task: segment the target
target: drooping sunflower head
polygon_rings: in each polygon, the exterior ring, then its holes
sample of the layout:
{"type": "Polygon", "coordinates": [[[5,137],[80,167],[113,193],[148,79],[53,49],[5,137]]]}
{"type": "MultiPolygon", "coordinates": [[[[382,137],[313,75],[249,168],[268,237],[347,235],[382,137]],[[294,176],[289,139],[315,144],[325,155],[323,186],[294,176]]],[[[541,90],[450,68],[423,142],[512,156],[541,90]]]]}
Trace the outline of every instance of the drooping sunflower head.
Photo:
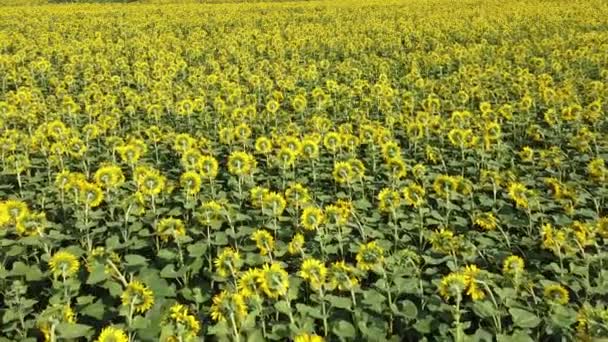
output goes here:
{"type": "Polygon", "coordinates": [[[285,192],[285,196],[289,204],[297,208],[301,208],[309,202],[311,198],[309,190],[300,183],[291,183],[285,192]]]}
{"type": "Polygon", "coordinates": [[[352,265],[348,264],[344,261],[336,261],[330,266],[329,273],[329,283],[332,288],[336,288],[341,291],[349,291],[358,285],[359,281],[355,273],[355,269],[352,265]]]}
{"type": "Polygon", "coordinates": [[[273,251],[275,246],[275,242],[273,236],[268,231],[261,229],[257,229],[253,234],[251,238],[255,242],[256,246],[260,251],[260,255],[267,255],[273,251]]]}
{"type": "Polygon", "coordinates": [[[394,141],[389,141],[381,145],[381,149],[383,158],[387,161],[393,159],[401,159],[401,149],[399,145],[394,141]]]}
{"type": "Polygon", "coordinates": [[[425,189],[421,186],[415,183],[411,183],[402,190],[404,200],[406,204],[412,206],[416,208],[421,206],[426,203],[425,196],[425,189]]]}
{"type": "Polygon", "coordinates": [[[569,302],[569,293],[566,288],[559,284],[550,284],[545,286],[543,290],[543,294],[546,300],[550,303],[565,305],[569,302]]]}
{"type": "Polygon", "coordinates": [[[80,262],[76,256],[70,252],[66,251],[59,251],[52,255],[48,262],[51,271],[55,277],[61,276],[70,277],[74,275],[78,272],[80,266],[80,262]]]}
{"type": "Polygon", "coordinates": [[[520,256],[512,255],[504,259],[503,264],[502,271],[504,275],[515,276],[521,275],[524,270],[525,265],[524,261],[520,256]]]}
{"type": "Polygon", "coordinates": [[[313,258],[309,258],[304,260],[302,264],[300,269],[299,276],[308,282],[313,289],[320,289],[325,283],[327,275],[327,269],[325,265],[320,261],[313,258]]]}
{"type": "Polygon", "coordinates": [[[222,251],[217,257],[214,262],[218,274],[222,277],[228,277],[236,274],[242,265],[242,260],[239,251],[229,247],[222,250],[222,251]]]}
{"type": "Polygon", "coordinates": [[[128,342],[129,339],[125,331],[119,328],[111,327],[113,326],[108,326],[103,329],[95,342],[128,342]]]}
{"type": "Polygon", "coordinates": [[[262,200],[264,212],[273,217],[279,217],[284,211],[287,205],[286,201],[282,195],[278,193],[274,192],[269,192],[264,195],[262,200]]]}
{"type": "Polygon", "coordinates": [[[391,213],[398,209],[401,205],[401,197],[398,191],[393,190],[388,188],[385,188],[379,192],[378,197],[378,207],[381,212],[386,213],[391,213]]]}
{"type": "Polygon", "coordinates": [[[260,295],[259,284],[259,280],[262,274],[262,270],[258,268],[251,268],[241,274],[238,280],[237,287],[238,291],[245,299],[250,298],[256,297],[260,295]]]}
{"type": "Polygon", "coordinates": [[[289,277],[287,272],[281,265],[277,263],[273,263],[272,265],[266,264],[263,267],[261,275],[258,280],[261,289],[267,297],[274,299],[286,295],[289,287],[289,277]]]}
{"type": "Polygon", "coordinates": [[[304,209],[302,213],[300,221],[303,227],[308,230],[315,230],[325,222],[325,216],[322,209],[314,206],[309,206],[304,209]]]}
{"type": "Polygon", "coordinates": [[[176,238],[181,237],[186,235],[186,229],[184,224],[182,220],[178,218],[168,217],[160,220],[156,225],[156,233],[163,241],[167,241],[171,238],[176,238]]]}
{"type": "Polygon", "coordinates": [[[201,176],[197,172],[193,171],[188,171],[183,173],[180,177],[180,185],[188,195],[195,195],[200,192],[202,181],[201,176]]]}
{"type": "Polygon", "coordinates": [[[271,153],[272,149],[272,141],[268,138],[263,136],[258,138],[257,137],[255,144],[255,148],[256,152],[263,155],[267,155],[271,153]]]}
{"type": "Polygon", "coordinates": [[[154,303],[154,295],[152,291],[144,283],[134,280],[129,282],[127,286],[123,291],[121,298],[122,304],[128,308],[132,307],[135,313],[142,313],[142,314],[150,309],[154,303]]]}
{"type": "Polygon", "coordinates": [[[324,342],[325,340],[324,338],[316,334],[311,334],[305,333],[307,334],[302,334],[298,335],[294,338],[294,342],[324,342]]]}
{"type": "Polygon", "coordinates": [[[80,194],[82,203],[86,204],[90,208],[94,208],[100,205],[104,198],[104,194],[101,188],[96,184],[83,181],[80,185],[80,194]]]}
{"type": "Polygon", "coordinates": [[[442,278],[439,284],[439,292],[442,297],[447,300],[451,298],[456,298],[461,297],[463,293],[467,286],[467,282],[466,277],[464,274],[457,272],[453,272],[442,278]]]}
{"type": "Polygon", "coordinates": [[[498,220],[494,214],[493,212],[482,212],[484,213],[479,213],[475,215],[474,220],[473,219],[475,225],[487,231],[491,231],[496,229],[498,226],[498,220]]]}
{"type": "Polygon", "coordinates": [[[356,256],[357,266],[360,269],[364,271],[371,270],[377,267],[381,266],[384,260],[384,250],[378,245],[376,241],[372,241],[368,243],[360,245],[359,250],[356,256]]]}
{"type": "MultiPolygon", "coordinates": [[[[15,226],[16,232],[21,236],[42,236],[44,230],[48,227],[49,223],[44,212],[34,213],[36,212],[29,212],[24,215],[20,215],[17,219],[15,226]]],[[[3,203],[0,203],[0,216],[3,216],[1,207],[3,203]]],[[[4,219],[0,218],[0,228],[3,224],[4,219]]]]}
{"type": "Polygon", "coordinates": [[[234,293],[224,290],[213,297],[210,310],[212,319],[217,322],[231,320],[232,317],[237,324],[245,318],[247,314],[247,307],[242,295],[238,293],[234,293]]]}
{"type": "Polygon", "coordinates": [[[516,182],[512,182],[508,188],[508,195],[516,204],[517,208],[528,208],[529,202],[528,195],[529,191],[524,184],[516,182]]]}
{"type": "Polygon", "coordinates": [[[349,184],[353,182],[355,175],[351,164],[347,162],[335,162],[334,167],[332,175],[335,181],[340,184],[349,184]]]}
{"type": "Polygon", "coordinates": [[[294,235],[294,236],[288,245],[288,252],[293,255],[299,254],[303,252],[305,241],[305,240],[303,235],[298,233],[294,235]]]}

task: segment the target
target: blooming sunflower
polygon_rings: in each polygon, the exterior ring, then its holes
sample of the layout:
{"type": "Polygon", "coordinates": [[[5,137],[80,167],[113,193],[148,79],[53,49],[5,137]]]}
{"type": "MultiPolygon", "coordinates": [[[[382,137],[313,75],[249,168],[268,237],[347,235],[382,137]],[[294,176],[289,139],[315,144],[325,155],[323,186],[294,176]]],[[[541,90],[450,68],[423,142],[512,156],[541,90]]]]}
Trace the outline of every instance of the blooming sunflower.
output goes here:
{"type": "Polygon", "coordinates": [[[508,194],[511,199],[515,202],[518,208],[528,208],[529,202],[528,195],[529,191],[524,184],[516,182],[512,182],[508,188],[508,194]]]}
{"type": "Polygon", "coordinates": [[[196,168],[201,176],[201,177],[209,180],[217,177],[219,166],[217,160],[212,156],[204,155],[199,158],[198,164],[196,168]]]}
{"type": "Polygon", "coordinates": [[[174,332],[177,336],[174,335],[173,338],[178,341],[194,341],[200,330],[200,323],[194,315],[190,314],[188,308],[184,305],[178,303],[171,306],[167,315],[164,320],[164,324],[174,324],[175,328],[174,332]]]}
{"type": "Polygon", "coordinates": [[[255,167],[255,158],[248,153],[240,151],[235,151],[230,154],[228,158],[227,166],[230,173],[236,176],[242,177],[248,175],[252,173],[255,167]]]}
{"type": "Polygon", "coordinates": [[[262,199],[263,207],[266,213],[273,217],[279,217],[284,211],[286,207],[286,201],[282,195],[278,193],[274,192],[269,192],[264,195],[262,199]]]}
{"type": "Polygon", "coordinates": [[[322,342],[326,340],[322,337],[318,335],[314,334],[299,334],[301,335],[297,335],[294,339],[294,342],[322,342]]]}
{"type": "Polygon", "coordinates": [[[67,277],[71,277],[77,273],[79,269],[80,263],[78,259],[75,255],[70,252],[66,251],[58,251],[49,259],[48,264],[54,276],[56,277],[60,275],[67,277]]]}
{"type": "Polygon", "coordinates": [[[289,287],[289,277],[287,271],[285,271],[281,265],[277,263],[271,264],[273,265],[265,264],[262,269],[261,275],[258,280],[260,285],[260,289],[263,291],[266,296],[273,299],[282,296],[286,295],[289,287]]]}
{"type": "Polygon", "coordinates": [[[297,208],[300,208],[307,204],[310,201],[311,197],[308,189],[299,183],[291,183],[288,188],[285,192],[285,197],[290,204],[291,205],[297,208]]]}
{"type": "Polygon", "coordinates": [[[214,262],[216,268],[218,273],[222,277],[227,277],[231,275],[235,275],[240,268],[242,263],[241,258],[239,251],[229,247],[222,250],[222,251],[217,257],[214,262]]]}
{"type": "Polygon", "coordinates": [[[384,250],[378,245],[376,241],[372,241],[366,244],[360,245],[359,250],[356,256],[357,266],[360,269],[364,271],[373,269],[378,266],[382,264],[384,260],[384,250]]]}
{"type": "Polygon", "coordinates": [[[125,177],[122,171],[119,166],[113,165],[106,165],[101,167],[95,172],[94,176],[94,180],[96,184],[105,189],[114,189],[120,186],[125,181],[125,177]]]}
{"type": "Polygon", "coordinates": [[[156,232],[160,239],[168,242],[169,238],[173,238],[182,237],[186,235],[186,229],[184,224],[181,219],[169,217],[161,219],[156,225],[156,232]]]}
{"type": "Polygon", "coordinates": [[[276,160],[278,165],[281,169],[288,169],[294,166],[297,158],[297,153],[293,150],[287,147],[283,147],[277,152],[276,156],[276,160]]]}
{"type": "Polygon", "coordinates": [[[476,215],[475,214],[474,221],[473,219],[475,225],[482,228],[487,231],[491,231],[496,229],[498,225],[498,221],[493,212],[485,212],[484,213],[480,213],[476,215]]]}
{"type": "Polygon", "coordinates": [[[267,155],[272,151],[272,143],[270,139],[262,136],[263,137],[258,137],[255,142],[255,149],[258,154],[267,155]]]}
{"type": "Polygon", "coordinates": [[[255,243],[257,248],[260,250],[260,255],[267,255],[273,251],[275,246],[275,242],[273,236],[268,231],[261,229],[257,229],[253,234],[251,238],[255,243]]]}
{"type": "Polygon", "coordinates": [[[232,316],[237,321],[242,320],[247,314],[247,308],[243,296],[238,293],[232,293],[224,290],[213,297],[210,310],[212,319],[217,322],[229,320],[232,316]]]}
{"type": "Polygon", "coordinates": [[[336,261],[330,266],[329,273],[329,283],[332,288],[336,288],[341,291],[349,291],[358,285],[359,281],[355,273],[355,268],[349,264],[344,261],[336,261]]]}
{"type": "Polygon", "coordinates": [[[238,280],[237,287],[238,291],[244,298],[248,298],[255,297],[259,295],[259,290],[258,286],[259,280],[262,275],[262,270],[258,268],[251,268],[241,274],[238,280]]]}
{"type": "Polygon", "coordinates": [[[409,185],[402,189],[403,197],[406,204],[412,206],[416,208],[422,206],[426,203],[425,196],[425,189],[421,186],[414,183],[409,184],[409,185]]]}
{"type": "Polygon", "coordinates": [[[264,196],[270,192],[270,190],[266,188],[258,186],[254,187],[250,190],[250,200],[253,207],[257,208],[261,208],[263,204],[263,202],[264,196]]]}
{"type": "Polygon", "coordinates": [[[351,164],[347,162],[335,162],[333,171],[332,175],[335,181],[340,184],[350,184],[353,180],[355,176],[353,169],[351,164]]]}
{"type": "Polygon", "coordinates": [[[547,301],[558,304],[564,305],[569,302],[569,293],[567,289],[561,285],[557,284],[549,284],[544,287],[543,294],[547,301]]]}
{"type": "Polygon", "coordinates": [[[316,140],[314,140],[309,138],[305,138],[302,142],[302,146],[301,153],[302,157],[307,160],[313,160],[318,158],[319,154],[319,146],[316,140]]]}
{"type": "Polygon", "coordinates": [[[384,213],[391,213],[398,209],[401,205],[401,198],[400,193],[396,191],[388,188],[385,188],[379,192],[378,197],[378,206],[380,211],[384,213]]]}
{"type": "Polygon", "coordinates": [[[304,280],[308,281],[311,287],[316,290],[321,288],[325,283],[326,278],[327,274],[327,269],[325,265],[320,261],[313,258],[309,258],[304,260],[300,268],[299,274],[304,280]]]}
{"type": "Polygon", "coordinates": [[[95,342],[127,342],[130,340],[124,330],[110,326],[103,329],[95,342]]]}
{"type": "Polygon", "coordinates": [[[288,252],[293,255],[298,254],[303,252],[304,244],[305,242],[304,237],[302,234],[296,233],[288,245],[288,252]]]}
{"type": "Polygon", "coordinates": [[[457,298],[461,297],[463,292],[467,286],[467,280],[465,275],[461,273],[457,272],[453,272],[442,278],[439,284],[439,294],[447,300],[451,298],[457,298]]]}
{"type": "Polygon", "coordinates": [[[144,284],[136,280],[132,280],[134,281],[129,282],[127,286],[123,291],[121,298],[122,304],[127,307],[132,307],[134,311],[142,314],[150,309],[154,303],[154,295],[152,291],[144,284]]]}
{"type": "Polygon", "coordinates": [[[304,209],[301,216],[300,221],[303,227],[308,230],[316,230],[324,223],[325,217],[322,209],[314,206],[309,206],[304,209]]]}
{"type": "Polygon", "coordinates": [[[504,259],[503,264],[502,271],[504,275],[515,276],[521,274],[524,270],[524,265],[525,267],[524,261],[520,256],[512,255],[504,259]]]}
{"type": "MultiPolygon", "coordinates": [[[[16,232],[21,236],[42,236],[43,232],[48,226],[48,222],[46,216],[44,212],[37,213],[33,212],[29,212],[24,215],[19,216],[15,225],[16,232]]],[[[2,225],[2,219],[0,219],[0,228],[2,225]]],[[[0,207],[0,216],[2,215],[1,213],[2,209],[0,207]]]]}
{"type": "Polygon", "coordinates": [[[337,132],[330,132],[325,135],[325,136],[323,140],[323,144],[326,149],[331,153],[336,153],[339,149],[341,145],[341,138],[339,133],[337,132]]]}
{"type": "Polygon", "coordinates": [[[183,173],[180,177],[180,184],[184,190],[188,195],[196,195],[200,191],[202,182],[200,175],[196,172],[192,171],[188,171],[183,173]]]}
{"type": "Polygon", "coordinates": [[[340,206],[335,204],[331,204],[324,207],[325,218],[325,222],[332,225],[341,226],[345,225],[348,221],[350,214],[346,209],[340,206]]]}

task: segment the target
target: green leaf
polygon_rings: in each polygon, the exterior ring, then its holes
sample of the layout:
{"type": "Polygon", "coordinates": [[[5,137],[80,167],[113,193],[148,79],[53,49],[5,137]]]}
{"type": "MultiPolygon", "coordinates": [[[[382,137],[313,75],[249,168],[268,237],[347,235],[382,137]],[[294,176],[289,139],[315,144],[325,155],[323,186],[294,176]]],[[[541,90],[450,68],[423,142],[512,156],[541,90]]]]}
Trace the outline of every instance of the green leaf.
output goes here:
{"type": "Polygon", "coordinates": [[[473,310],[476,315],[482,318],[488,318],[492,317],[497,314],[497,313],[494,306],[488,301],[474,301],[473,304],[473,310]]]}
{"type": "Polygon", "coordinates": [[[101,300],[97,300],[97,301],[84,307],[83,309],[79,310],[79,312],[83,315],[89,316],[98,320],[102,320],[104,313],[104,306],[101,300]]]}
{"type": "Polygon", "coordinates": [[[147,259],[139,255],[133,254],[127,254],[129,255],[125,255],[124,259],[127,266],[139,266],[146,265],[147,263],[147,259]]]}
{"type": "Polygon", "coordinates": [[[71,323],[61,323],[57,325],[57,332],[59,337],[67,339],[73,339],[88,336],[92,331],[92,327],[83,324],[71,323]]]}
{"type": "Polygon", "coordinates": [[[356,330],[354,326],[350,323],[346,321],[342,320],[339,320],[333,327],[333,332],[338,336],[344,338],[351,338],[351,339],[356,337],[356,330]]]}
{"type": "Polygon", "coordinates": [[[533,339],[526,333],[522,331],[517,331],[512,334],[513,335],[498,334],[496,337],[496,341],[499,342],[534,342],[534,339],[533,339]]]}
{"type": "Polygon", "coordinates": [[[409,300],[404,300],[400,302],[401,306],[400,311],[404,317],[408,318],[409,319],[414,319],[416,318],[418,314],[418,310],[416,304],[409,300]]]}
{"type": "Polygon", "coordinates": [[[287,302],[283,300],[282,300],[275,303],[274,306],[276,310],[284,314],[285,314],[289,315],[290,311],[290,310],[289,306],[287,302]]]}
{"type": "Polygon", "coordinates": [[[512,308],[508,310],[512,316],[514,324],[519,327],[526,328],[533,328],[539,325],[541,321],[535,314],[530,312],[526,310],[516,308],[512,308]]]}
{"type": "Polygon", "coordinates": [[[90,273],[88,278],[86,282],[89,285],[98,283],[107,279],[107,275],[105,271],[105,267],[104,265],[99,263],[96,263],[92,265],[90,273]]]}
{"type": "Polygon", "coordinates": [[[350,298],[346,298],[332,295],[326,295],[325,297],[329,302],[331,306],[337,308],[350,310],[351,308],[352,301],[350,298]]]}
{"type": "Polygon", "coordinates": [[[207,250],[207,244],[203,243],[196,243],[191,245],[190,244],[187,248],[187,252],[188,251],[190,256],[195,258],[203,256],[207,250]]]}
{"type": "Polygon", "coordinates": [[[172,264],[168,264],[161,270],[160,275],[163,278],[177,278],[177,273],[175,270],[175,266],[172,264]]]}

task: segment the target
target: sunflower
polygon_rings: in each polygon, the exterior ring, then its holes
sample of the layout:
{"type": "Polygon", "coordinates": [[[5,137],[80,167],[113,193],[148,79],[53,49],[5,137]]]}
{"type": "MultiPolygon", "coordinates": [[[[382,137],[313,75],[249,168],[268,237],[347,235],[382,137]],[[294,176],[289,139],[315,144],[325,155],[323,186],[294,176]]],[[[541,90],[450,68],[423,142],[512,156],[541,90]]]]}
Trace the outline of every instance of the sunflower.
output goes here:
{"type": "Polygon", "coordinates": [[[280,106],[279,102],[278,102],[275,100],[271,100],[269,101],[268,101],[265,107],[267,111],[273,114],[277,112],[279,110],[280,106]]]}
{"type": "Polygon", "coordinates": [[[442,278],[439,284],[439,294],[447,300],[451,298],[461,298],[463,292],[467,286],[467,280],[465,275],[461,273],[457,272],[453,272],[442,278]]]}
{"type": "Polygon", "coordinates": [[[466,278],[467,288],[467,293],[473,301],[485,299],[486,293],[481,289],[480,289],[477,281],[481,271],[476,265],[467,265],[464,269],[463,273],[466,278]]]}
{"type": "Polygon", "coordinates": [[[284,211],[286,207],[286,201],[282,195],[278,193],[274,192],[267,192],[263,197],[262,201],[264,210],[269,216],[276,217],[280,217],[284,211]]]}
{"type": "Polygon", "coordinates": [[[119,166],[113,165],[106,165],[101,167],[95,172],[94,176],[94,180],[96,184],[105,189],[114,189],[120,186],[125,181],[125,177],[122,171],[119,166]]]}
{"type": "Polygon", "coordinates": [[[110,326],[103,329],[95,342],[127,342],[130,340],[124,330],[110,326]]]}
{"type": "Polygon", "coordinates": [[[453,252],[458,243],[458,239],[451,230],[447,230],[442,228],[442,229],[432,232],[429,239],[431,243],[432,249],[436,252],[447,254],[453,252]]]}
{"type": "Polygon", "coordinates": [[[587,168],[587,172],[593,179],[601,181],[605,179],[608,173],[608,171],[606,168],[604,159],[600,158],[595,158],[588,163],[587,168]]]}
{"type": "Polygon", "coordinates": [[[196,194],[200,192],[202,181],[200,175],[196,172],[192,171],[188,171],[183,173],[180,177],[180,184],[187,194],[191,196],[196,194]]]}
{"type": "Polygon", "coordinates": [[[288,188],[285,192],[285,196],[288,202],[289,203],[296,208],[300,208],[306,205],[310,201],[311,197],[308,189],[299,183],[291,183],[288,188]]]}
{"type": "Polygon", "coordinates": [[[223,249],[221,253],[218,255],[214,262],[216,268],[218,273],[222,277],[227,277],[231,275],[235,275],[240,268],[242,264],[241,257],[239,251],[229,247],[223,249]]]}
{"type": "Polygon", "coordinates": [[[287,169],[293,167],[295,164],[297,156],[297,153],[291,149],[287,147],[283,147],[277,152],[276,156],[276,160],[278,165],[281,169],[287,169]]]}
{"type": "Polygon", "coordinates": [[[336,288],[341,291],[349,291],[358,285],[359,281],[355,274],[355,268],[349,264],[344,261],[336,261],[330,266],[329,273],[329,283],[332,288],[336,288]]]}
{"type": "Polygon", "coordinates": [[[318,335],[314,334],[309,334],[305,333],[307,334],[302,334],[298,335],[294,338],[294,342],[324,342],[325,340],[324,338],[318,335]]]}
{"type": "Polygon", "coordinates": [[[362,161],[356,158],[352,158],[347,161],[350,165],[354,175],[354,179],[355,178],[359,180],[362,180],[365,174],[365,170],[366,170],[365,166],[362,161]]]}
{"type": "Polygon", "coordinates": [[[222,214],[224,209],[221,203],[211,200],[212,201],[207,201],[202,204],[197,214],[197,217],[200,223],[206,226],[211,226],[214,222],[222,219],[222,214]]]}
{"type": "Polygon", "coordinates": [[[349,210],[348,212],[344,207],[334,204],[328,205],[324,207],[325,218],[325,222],[332,225],[341,226],[345,225],[348,221],[350,214],[349,210]]]}
{"type": "Polygon", "coordinates": [[[496,229],[498,225],[498,221],[493,212],[485,212],[484,213],[480,213],[476,215],[475,214],[474,221],[473,219],[475,225],[482,228],[487,231],[491,231],[496,229]]]}
{"type": "Polygon", "coordinates": [[[260,255],[268,255],[273,251],[275,246],[275,242],[273,236],[268,231],[261,229],[257,229],[253,234],[251,238],[255,243],[257,248],[260,250],[260,255]]]}
{"type": "Polygon", "coordinates": [[[198,320],[194,315],[190,314],[188,309],[185,305],[179,304],[174,304],[169,309],[168,315],[164,320],[163,324],[174,324],[175,326],[174,335],[176,332],[177,336],[171,336],[177,340],[190,341],[194,341],[200,330],[200,324],[198,320]]]}
{"type": "Polygon", "coordinates": [[[12,224],[16,224],[18,221],[24,217],[30,212],[26,203],[22,201],[18,200],[13,200],[11,199],[0,203],[0,226],[12,224]]]}
{"type": "Polygon", "coordinates": [[[200,157],[198,162],[197,169],[202,178],[209,179],[213,179],[217,177],[219,167],[217,160],[212,156],[204,155],[200,157]]]}
{"type": "Polygon", "coordinates": [[[281,265],[277,263],[273,263],[272,265],[266,264],[262,267],[261,275],[258,280],[260,285],[260,288],[264,293],[267,297],[274,299],[278,298],[280,296],[286,296],[289,286],[289,277],[287,271],[285,271],[281,265]]]}
{"type": "Polygon", "coordinates": [[[82,203],[86,204],[90,208],[94,208],[100,205],[104,198],[104,194],[101,188],[97,184],[84,181],[80,183],[80,195],[82,203]]]}
{"type": "Polygon", "coordinates": [[[242,122],[234,128],[234,135],[237,141],[244,143],[251,137],[252,131],[251,129],[246,123],[242,122]]]}
{"type": "Polygon", "coordinates": [[[257,208],[261,208],[263,204],[263,200],[264,196],[270,192],[270,190],[266,188],[258,186],[254,187],[250,190],[250,200],[253,207],[257,208]]]}
{"type": "Polygon", "coordinates": [[[182,237],[186,235],[186,229],[184,224],[182,220],[177,218],[168,217],[160,220],[156,225],[156,233],[163,241],[167,241],[172,238],[182,237]]]}
{"type": "Polygon", "coordinates": [[[258,286],[259,280],[262,275],[262,271],[258,268],[251,268],[241,274],[238,280],[237,285],[238,292],[245,298],[250,298],[259,296],[259,291],[258,286]]]}
{"type": "Polygon", "coordinates": [[[244,319],[247,315],[247,308],[243,296],[238,293],[232,293],[224,290],[213,297],[210,310],[212,319],[217,322],[229,320],[233,318],[237,321],[244,319]]]}
{"type": "Polygon", "coordinates": [[[242,177],[248,175],[252,173],[255,167],[256,162],[254,157],[248,153],[240,151],[235,151],[230,154],[228,158],[227,166],[230,173],[236,176],[242,177]]]}
{"type": "Polygon", "coordinates": [[[318,229],[320,225],[324,224],[325,217],[322,209],[314,206],[309,206],[304,209],[301,216],[300,221],[303,227],[308,230],[314,230],[318,229]]]}
{"type": "Polygon", "coordinates": [[[258,137],[255,142],[255,149],[258,154],[267,155],[271,153],[272,149],[272,143],[270,139],[262,136],[263,137],[258,137]]]}
{"type": "Polygon", "coordinates": [[[398,209],[401,205],[401,198],[400,193],[396,191],[388,188],[385,188],[379,192],[378,197],[378,207],[381,212],[386,213],[391,213],[398,209]]]}
{"type": "Polygon", "coordinates": [[[528,146],[524,146],[526,147],[523,147],[519,153],[518,152],[520,158],[525,162],[532,162],[534,157],[534,150],[528,146]]]}
{"type": "Polygon", "coordinates": [[[557,284],[550,284],[545,286],[543,290],[543,294],[547,301],[551,303],[561,304],[562,305],[566,305],[569,301],[569,293],[567,289],[561,285],[557,284]]]}
{"type": "Polygon", "coordinates": [[[288,247],[288,252],[293,255],[303,253],[304,246],[305,240],[303,235],[299,233],[298,233],[293,236],[293,237],[291,241],[289,242],[288,247]]]}
{"type": "Polygon", "coordinates": [[[331,153],[336,153],[339,149],[341,145],[341,138],[339,133],[335,132],[330,132],[325,135],[325,136],[323,140],[323,144],[326,149],[331,153]]]}
{"type": "Polygon", "coordinates": [[[294,152],[297,157],[301,152],[302,146],[301,142],[297,137],[293,136],[285,136],[281,143],[282,147],[282,148],[286,148],[294,152]]]}
{"type": "Polygon", "coordinates": [[[389,141],[381,145],[381,150],[383,158],[387,161],[394,159],[401,159],[401,149],[398,144],[394,141],[389,141]]]}
{"type": "Polygon", "coordinates": [[[393,158],[391,159],[390,159],[385,162],[385,166],[388,170],[390,176],[393,180],[397,180],[405,178],[407,175],[407,167],[404,161],[400,158],[393,158]]]}
{"type": "Polygon", "coordinates": [[[529,191],[524,184],[516,182],[512,182],[508,188],[508,195],[516,204],[517,208],[528,208],[529,202],[528,195],[529,191]]]}
{"type": "Polygon", "coordinates": [[[61,275],[65,277],[70,277],[74,275],[78,272],[80,264],[79,260],[75,255],[70,252],[66,251],[59,251],[52,255],[48,262],[51,271],[55,277],[61,275]]]}
{"type": "Polygon", "coordinates": [[[310,138],[306,138],[302,140],[302,145],[301,152],[302,158],[303,158],[307,160],[313,160],[318,158],[319,154],[319,146],[317,141],[310,138]]]}
{"type": "Polygon", "coordinates": [[[128,308],[132,308],[135,313],[143,313],[150,309],[154,303],[154,295],[152,291],[144,284],[138,281],[134,280],[129,282],[127,286],[124,290],[121,296],[121,300],[122,304],[128,308]]]}
{"type": "MultiPolygon", "coordinates": [[[[47,228],[49,224],[47,220],[44,212],[37,213],[29,212],[24,215],[20,215],[17,219],[15,226],[16,232],[21,236],[42,236],[43,232],[47,228]]],[[[0,202],[0,216],[2,216],[2,207],[1,209],[2,204],[0,202]]],[[[0,228],[2,225],[3,219],[0,217],[0,228]]]]}
{"type": "Polygon", "coordinates": [[[421,206],[426,203],[425,196],[425,189],[421,186],[415,183],[411,183],[402,190],[404,200],[406,204],[412,206],[416,208],[421,206]]]}
{"type": "Polygon", "coordinates": [[[325,283],[327,275],[327,269],[325,265],[320,261],[313,258],[309,258],[304,260],[300,268],[299,275],[301,277],[305,280],[309,282],[311,288],[315,289],[320,289],[325,283]]]}
{"type": "Polygon", "coordinates": [[[504,259],[503,264],[502,271],[504,275],[515,276],[521,274],[524,270],[524,265],[525,267],[524,261],[520,256],[512,255],[504,259]]]}
{"type": "Polygon", "coordinates": [[[160,194],[165,188],[166,179],[157,170],[151,169],[145,169],[139,174],[136,179],[138,186],[139,190],[145,195],[150,196],[156,196],[160,194]]]}
{"type": "Polygon", "coordinates": [[[433,189],[437,195],[441,197],[441,198],[445,198],[456,192],[458,186],[456,178],[448,175],[440,175],[435,178],[433,185],[433,189]]]}
{"type": "Polygon", "coordinates": [[[354,180],[355,174],[351,164],[347,162],[335,162],[333,172],[332,174],[335,181],[340,184],[350,184],[354,180]]]}
{"type": "Polygon", "coordinates": [[[359,246],[359,250],[356,256],[357,266],[360,269],[364,271],[373,269],[378,266],[381,266],[384,260],[384,250],[378,245],[376,241],[372,241],[370,242],[359,246]]]}

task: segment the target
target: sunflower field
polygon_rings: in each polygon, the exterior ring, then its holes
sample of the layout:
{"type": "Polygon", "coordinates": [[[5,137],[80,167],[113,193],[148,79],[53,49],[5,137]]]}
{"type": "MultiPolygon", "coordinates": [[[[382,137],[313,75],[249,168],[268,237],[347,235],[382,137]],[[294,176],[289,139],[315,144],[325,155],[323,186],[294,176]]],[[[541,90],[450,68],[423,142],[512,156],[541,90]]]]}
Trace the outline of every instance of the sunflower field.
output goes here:
{"type": "Polygon", "coordinates": [[[56,4],[0,7],[0,341],[190,342],[195,341],[606,341],[608,335],[608,3],[604,1],[340,0],[334,1],[203,4],[56,4]]]}

